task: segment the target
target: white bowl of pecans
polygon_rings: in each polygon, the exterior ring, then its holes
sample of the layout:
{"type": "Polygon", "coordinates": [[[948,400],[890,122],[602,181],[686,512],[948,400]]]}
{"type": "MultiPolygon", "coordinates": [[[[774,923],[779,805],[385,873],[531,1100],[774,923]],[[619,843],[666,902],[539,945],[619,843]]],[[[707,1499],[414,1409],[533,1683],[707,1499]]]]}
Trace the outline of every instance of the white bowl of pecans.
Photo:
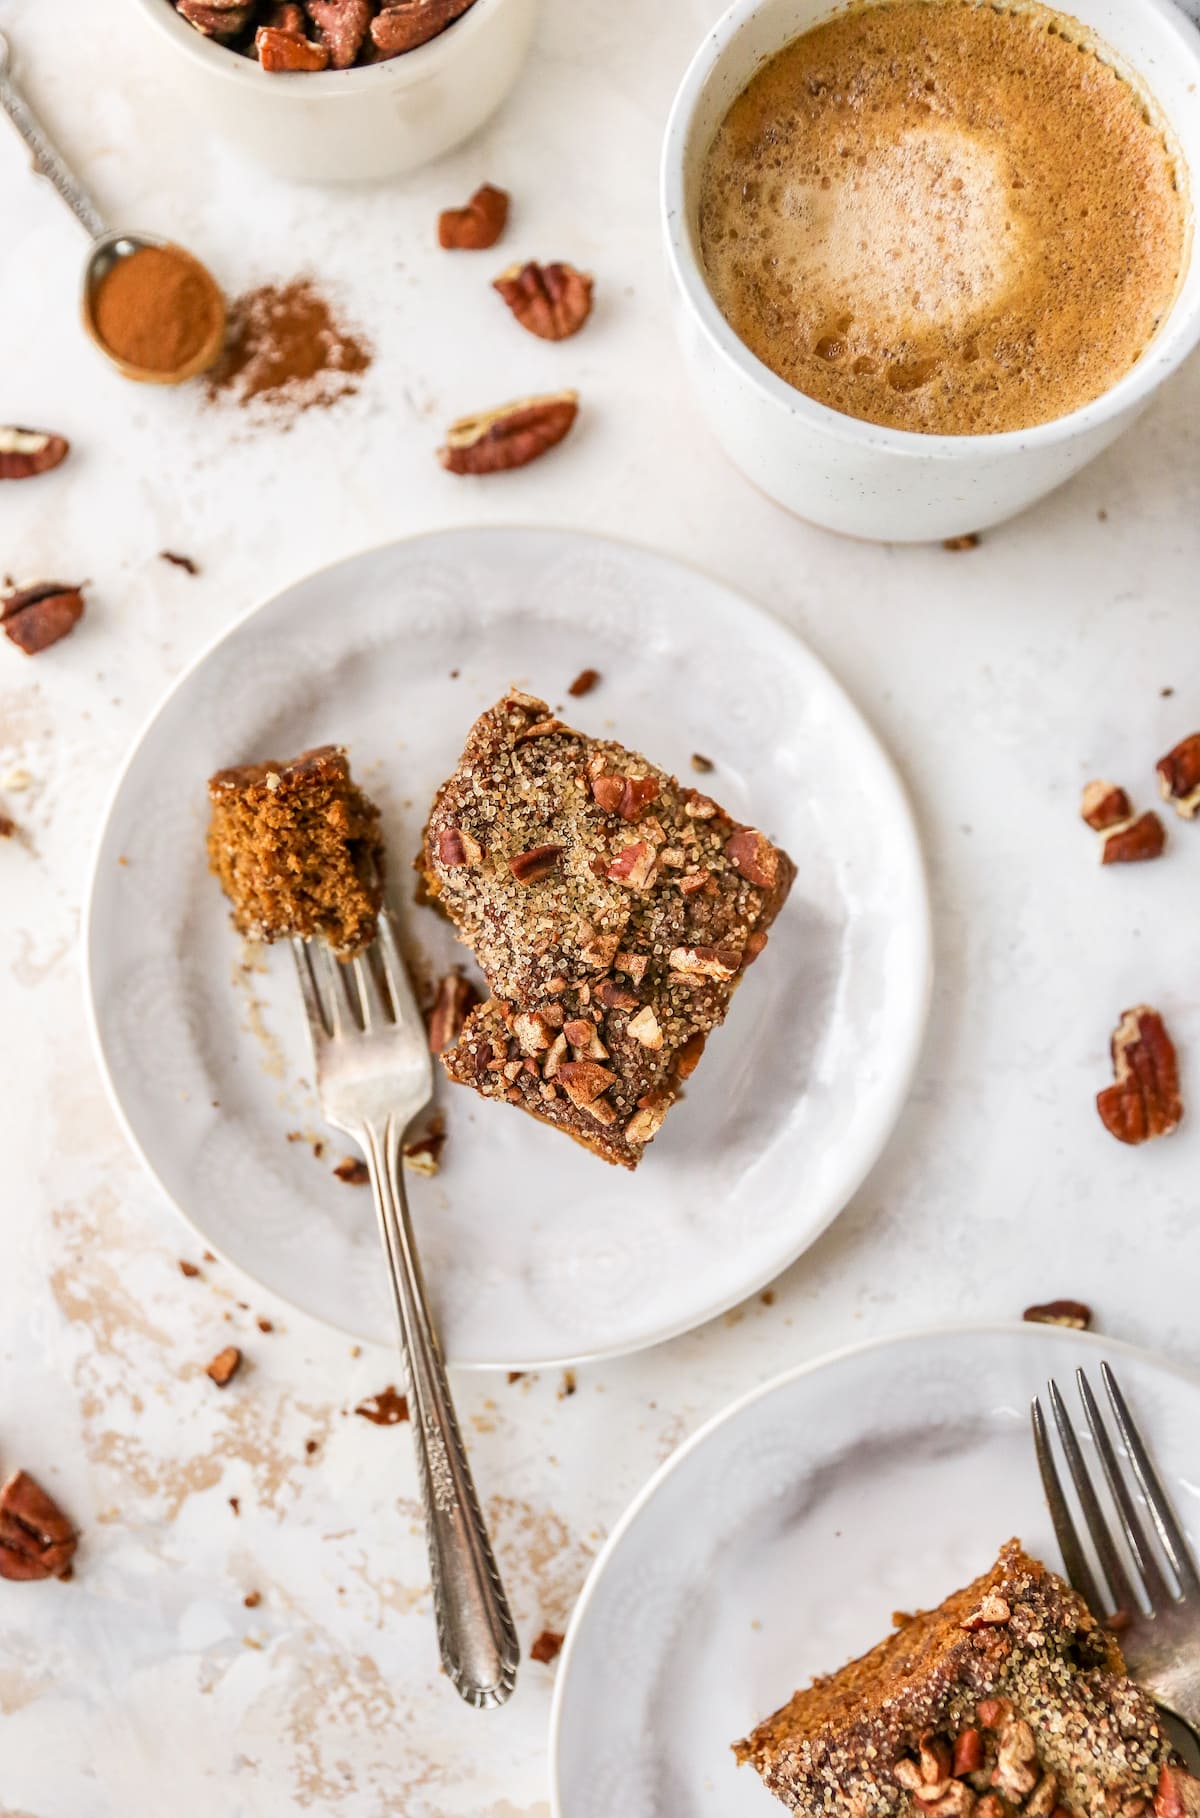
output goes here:
{"type": "Polygon", "coordinates": [[[537,0],[133,0],[161,49],[165,82],[239,148],[277,173],[303,181],[373,180],[395,175],[438,157],[473,133],[504,99],[520,71],[531,37],[537,0]]]}

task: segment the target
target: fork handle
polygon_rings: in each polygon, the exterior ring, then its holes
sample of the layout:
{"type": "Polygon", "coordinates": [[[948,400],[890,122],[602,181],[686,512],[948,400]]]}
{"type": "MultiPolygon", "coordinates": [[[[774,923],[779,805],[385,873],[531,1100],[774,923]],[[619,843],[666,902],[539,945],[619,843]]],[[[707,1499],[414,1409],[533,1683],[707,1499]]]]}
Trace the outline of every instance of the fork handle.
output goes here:
{"type": "Polygon", "coordinates": [[[513,1691],[521,1651],[475,1491],[426,1294],[407,1207],[401,1151],[403,1127],[390,1117],[382,1130],[368,1125],[361,1137],[375,1198],[388,1265],[410,1395],[410,1410],[426,1524],[436,1625],[443,1667],[462,1697],[476,1709],[503,1704],[513,1691]]]}

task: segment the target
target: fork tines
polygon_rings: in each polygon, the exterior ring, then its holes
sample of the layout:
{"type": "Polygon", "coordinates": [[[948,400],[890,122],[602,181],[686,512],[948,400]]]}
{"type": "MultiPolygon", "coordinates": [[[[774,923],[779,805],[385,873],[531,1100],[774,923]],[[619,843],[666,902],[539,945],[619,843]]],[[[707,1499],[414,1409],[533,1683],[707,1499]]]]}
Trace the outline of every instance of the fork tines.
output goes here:
{"type": "Polygon", "coordinates": [[[1125,1398],[1108,1363],[1101,1363],[1101,1375],[1126,1463],[1122,1463],[1084,1369],[1076,1370],[1076,1380],[1087,1428],[1095,1447],[1125,1548],[1122,1552],[1103,1507],[1065,1403],[1055,1381],[1048,1384],[1049,1401],[1062,1449],[1104,1584],[1103,1591],[1088,1558],[1062,1485],[1040,1399],[1034,1398],[1031,1411],[1036,1454],[1048,1504],[1068,1577],[1096,1617],[1117,1628],[1200,1594],[1200,1582],[1191,1553],[1125,1398]],[[1161,1551],[1173,1578],[1170,1582],[1142,1517],[1147,1508],[1161,1551]],[[1130,1481],[1130,1471],[1142,1496],[1138,1498],[1130,1481]]]}
{"type": "Polygon", "coordinates": [[[321,1036],[333,1039],[398,1021],[404,1010],[402,962],[388,911],[380,910],[376,939],[362,952],[349,961],[339,961],[322,939],[307,941],[296,938],[291,941],[300,988],[314,1040],[321,1036]]]}

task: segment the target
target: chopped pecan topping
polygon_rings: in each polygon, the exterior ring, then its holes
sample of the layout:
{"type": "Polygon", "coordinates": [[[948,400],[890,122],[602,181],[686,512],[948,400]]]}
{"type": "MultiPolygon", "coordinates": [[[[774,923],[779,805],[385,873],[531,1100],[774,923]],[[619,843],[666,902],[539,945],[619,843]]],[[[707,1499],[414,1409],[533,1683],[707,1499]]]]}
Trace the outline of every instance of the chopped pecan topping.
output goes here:
{"type": "Polygon", "coordinates": [[[453,827],[445,827],[438,832],[438,856],[441,863],[449,869],[479,864],[483,856],[482,846],[464,829],[453,827]]]}
{"type": "Polygon", "coordinates": [[[984,1761],[983,1739],[980,1730],[972,1726],[965,1729],[955,1738],[951,1771],[956,1778],[978,1771],[983,1767],[984,1761]]]}
{"type": "Polygon", "coordinates": [[[60,582],[46,582],[12,592],[0,600],[0,623],[9,639],[28,655],[36,655],[68,635],[84,614],[83,588],[60,582]]]}
{"type": "Polygon", "coordinates": [[[447,1140],[444,1119],[440,1113],[435,1113],[424,1131],[403,1145],[402,1153],[405,1166],[417,1173],[431,1178],[440,1171],[441,1159],[447,1140]]]}
{"type": "Polygon", "coordinates": [[[653,777],[639,778],[603,773],[591,776],[590,783],[593,798],[605,812],[615,813],[628,822],[636,821],[644,808],[658,799],[660,791],[658,782],[653,777]]]}
{"type": "Polygon", "coordinates": [[[0,1490],[0,1578],[25,1582],[70,1576],[77,1539],[71,1524],[58,1506],[27,1472],[19,1470],[11,1475],[0,1490]]]}
{"type": "Polygon", "coordinates": [[[668,961],[671,971],[685,978],[705,978],[724,980],[733,977],[739,968],[742,956],[740,951],[731,947],[698,945],[689,947],[677,947],[671,951],[668,961]]]}
{"type": "Polygon", "coordinates": [[[763,889],[772,889],[777,881],[779,863],[777,851],[761,832],[752,828],[743,828],[736,831],[726,843],[725,851],[732,864],[751,883],[763,889]]]}
{"type": "MultiPolygon", "coordinates": [[[[556,1038],[555,1031],[543,1015],[536,1012],[519,1012],[513,1019],[513,1032],[524,1055],[535,1056],[549,1049],[556,1038]]],[[[590,1034],[592,1026],[589,1022],[587,1028],[590,1034]]]]}
{"type": "Polygon", "coordinates": [[[654,874],[656,859],[654,848],[644,840],[638,840],[627,845],[614,856],[607,868],[605,875],[608,880],[627,884],[632,890],[643,890],[648,886],[654,874]]]}
{"type": "Polygon", "coordinates": [[[543,1079],[549,1081],[554,1079],[566,1057],[568,1044],[565,1033],[559,1033],[550,1045],[545,1055],[542,1066],[543,1079]]]}
{"type": "Polygon", "coordinates": [[[636,1010],[640,1000],[635,992],[619,985],[613,980],[605,979],[598,982],[594,991],[595,999],[607,1009],[636,1010]]]}
{"type": "Polygon", "coordinates": [[[330,50],[326,43],[310,41],[303,34],[281,31],[272,27],[260,27],[255,35],[255,45],[260,65],[267,73],[315,72],[328,68],[330,61],[330,50]]]}
{"type": "Polygon", "coordinates": [[[695,1071],[704,1049],[707,1037],[705,1031],[695,1031],[678,1049],[675,1059],[675,1073],[680,1080],[686,1080],[695,1071]]]}
{"type": "Polygon", "coordinates": [[[1107,1130],[1122,1142],[1133,1145],[1168,1134],[1176,1128],[1182,1116],[1177,1059],[1174,1047],[1159,1012],[1143,1004],[1123,1013],[1111,1043],[1115,1083],[1097,1094],[1097,1109],[1107,1130]]]}
{"type": "Polygon", "coordinates": [[[1192,819],[1200,812],[1200,733],[1194,733],[1180,742],[1158,762],[1157,769],[1161,794],[1183,818],[1192,819]]]}
{"type": "Polygon", "coordinates": [[[936,1732],[929,1730],[920,1735],[918,1747],[918,1763],[922,1782],[927,1786],[944,1783],[950,1774],[952,1759],[952,1751],[948,1739],[936,1732]]]}
{"type": "Polygon", "coordinates": [[[1101,858],[1101,864],[1140,862],[1156,858],[1162,854],[1166,840],[1165,829],[1159,816],[1151,809],[1132,820],[1112,827],[1103,836],[1101,858]]]}
{"type": "Polygon", "coordinates": [[[549,340],[562,340],[578,332],[591,313],[593,280],[569,264],[557,262],[544,266],[534,262],[511,266],[495,280],[493,287],[507,304],[522,327],[538,337],[549,340]]]}
{"type": "Polygon", "coordinates": [[[220,1389],[226,1387],[236,1374],[242,1362],[242,1353],[237,1346],[228,1346],[221,1350],[205,1368],[205,1372],[220,1389]]]}
{"type": "Polygon", "coordinates": [[[358,1157],[347,1156],[333,1168],[332,1172],[343,1184],[368,1185],[370,1178],[369,1170],[365,1161],[358,1157]]]}
{"type": "Polygon", "coordinates": [[[442,977],[439,981],[429,1020],[429,1048],[432,1053],[440,1055],[456,1044],[470,1011],[479,1000],[479,995],[469,980],[455,972],[442,977]]]}
{"type": "Polygon", "coordinates": [[[707,820],[719,815],[721,811],[718,805],[713,799],[698,791],[690,789],[684,792],[684,814],[690,818],[707,820]]]}
{"type": "Polygon", "coordinates": [[[1025,1322],[1051,1324],[1084,1331],[1090,1327],[1092,1319],[1092,1309],[1084,1303],[1069,1299],[1060,1299],[1048,1303],[1033,1305],[1024,1310],[1022,1317],[1025,1322]]]}
{"type": "Polygon", "coordinates": [[[581,698],[591,693],[602,679],[600,673],[593,668],[584,668],[570,684],[567,691],[572,698],[581,698]]]}
{"type": "Polygon", "coordinates": [[[1024,1808],[1025,1818],[1050,1818],[1057,1806],[1058,1798],[1058,1779],[1054,1773],[1048,1772],[1041,1778],[1027,1799],[1024,1808]]]}
{"type": "Polygon", "coordinates": [[[1102,832],[1133,818],[1133,810],[1129,797],[1124,789],[1104,779],[1097,779],[1087,783],[1083,789],[1080,809],[1082,820],[1095,831],[1102,832]]]}
{"type": "Polygon", "coordinates": [[[528,885],[541,880],[548,876],[556,869],[563,850],[562,845],[544,844],[515,855],[508,860],[509,868],[517,882],[528,885]]]}
{"type": "Polygon", "coordinates": [[[649,955],[619,950],[619,937],[617,937],[617,947],[614,963],[617,970],[632,979],[636,986],[642,982],[649,964],[649,955]]]}
{"type": "Polygon", "coordinates": [[[573,390],[521,400],[453,423],[438,457],[445,469],[456,474],[483,475],[521,467],[545,454],[568,434],[578,413],[578,394],[573,390]]]}
{"type": "Polygon", "coordinates": [[[19,479],[37,476],[59,466],[69,451],[69,443],[64,437],[47,432],[14,426],[0,426],[0,480],[19,479]]]}
{"type": "Polygon", "coordinates": [[[469,9],[475,0],[391,0],[371,22],[371,38],[381,60],[404,54],[438,35],[469,9]]]}
{"type": "Polygon", "coordinates": [[[990,1592],[983,1597],[978,1607],[963,1620],[961,1626],[968,1630],[978,1630],[986,1626],[998,1626],[1007,1624],[1011,1619],[1011,1608],[1007,1600],[997,1592],[990,1592]]]}
{"type": "Polygon", "coordinates": [[[605,970],[621,959],[618,952],[621,936],[616,933],[593,934],[581,942],[579,957],[586,966],[600,970],[605,970]]]}
{"type": "Polygon", "coordinates": [[[484,184],[475,193],[465,207],[444,210],[439,216],[438,235],[440,247],[450,250],[486,250],[498,241],[506,226],[509,207],[509,196],[504,190],[490,184],[484,184]]]}
{"type": "Polygon", "coordinates": [[[571,1061],[563,1061],[559,1064],[557,1075],[573,1103],[581,1107],[588,1107],[615,1083],[616,1076],[611,1070],[596,1062],[589,1060],[571,1061]]]}
{"type": "Polygon", "coordinates": [[[1153,1804],[1154,1818],[1200,1818],[1200,1783],[1181,1765],[1165,1763],[1161,1769],[1153,1804]]]}
{"type": "Polygon", "coordinates": [[[636,1144],[644,1144],[651,1140],[660,1128],[672,1099],[667,1095],[655,1096],[639,1101],[639,1108],[627,1124],[624,1133],[627,1141],[636,1144]]]}
{"type": "Polygon", "coordinates": [[[627,1025],[627,1033],[649,1050],[661,1050],[664,1044],[663,1034],[653,1009],[647,1004],[627,1025]]]}
{"type": "Polygon", "coordinates": [[[1017,1803],[1023,1801],[1034,1789],[1041,1779],[1035,1742],[1031,1726],[1023,1719],[1011,1718],[1000,1731],[996,1765],[992,1777],[992,1785],[1005,1797],[1017,1803]]]}

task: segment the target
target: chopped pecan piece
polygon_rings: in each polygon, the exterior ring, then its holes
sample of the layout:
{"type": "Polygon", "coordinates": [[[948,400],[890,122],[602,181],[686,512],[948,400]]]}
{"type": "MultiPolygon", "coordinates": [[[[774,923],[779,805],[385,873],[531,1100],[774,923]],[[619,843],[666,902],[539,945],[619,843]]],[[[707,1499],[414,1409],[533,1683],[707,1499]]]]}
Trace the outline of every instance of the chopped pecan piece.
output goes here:
{"type": "Polygon", "coordinates": [[[392,4],[386,4],[371,23],[371,37],[381,60],[404,54],[438,35],[468,10],[475,0],[393,0],[392,4]]]}
{"type": "Polygon", "coordinates": [[[396,1389],[395,1385],[389,1383],[384,1390],[366,1398],[354,1408],[355,1414],[378,1426],[391,1426],[408,1421],[410,1417],[407,1397],[396,1389]]]}
{"type": "Polygon", "coordinates": [[[677,947],[669,953],[668,964],[673,972],[685,978],[706,978],[721,980],[732,978],[739,969],[742,955],[740,951],[729,947],[698,945],[689,947],[677,947]]]}
{"type": "Polygon", "coordinates": [[[508,860],[509,868],[516,881],[527,885],[541,880],[550,875],[557,867],[564,848],[556,844],[544,844],[515,855],[508,860]]]}
{"type": "Polygon", "coordinates": [[[607,1009],[636,1010],[640,1001],[635,992],[619,985],[613,980],[605,979],[596,984],[594,991],[595,1000],[607,1009]]]}
{"type": "Polygon", "coordinates": [[[1166,1763],[1161,1768],[1153,1803],[1154,1818],[1200,1818],[1200,1783],[1181,1765],[1166,1763]]]}
{"type": "Polygon", "coordinates": [[[506,227],[510,198],[505,190],[485,183],[475,193],[465,207],[443,210],[439,217],[438,236],[441,247],[448,250],[486,250],[498,241],[506,227]]]}
{"type": "Polygon", "coordinates": [[[556,1659],[562,1648],[564,1639],[562,1633],[546,1629],[535,1639],[530,1648],[530,1659],[546,1665],[556,1659]]]}
{"type": "Polygon", "coordinates": [[[82,587],[59,582],[45,582],[10,593],[0,600],[0,621],[8,638],[28,655],[38,654],[69,634],[84,613],[82,587]]]}
{"type": "Polygon", "coordinates": [[[627,1033],[649,1050],[661,1050],[665,1042],[662,1031],[651,1005],[647,1005],[634,1016],[627,1025],[627,1033]]]}
{"type": "Polygon", "coordinates": [[[559,1064],[557,1075],[572,1102],[578,1106],[589,1106],[614,1084],[616,1076],[611,1070],[596,1062],[589,1060],[563,1061],[559,1064]]]}
{"type": "Polygon", "coordinates": [[[777,851],[768,839],[758,830],[751,828],[741,828],[731,835],[725,846],[726,855],[737,870],[750,882],[763,889],[773,889],[777,880],[779,863],[777,851]]]}
{"type": "Polygon", "coordinates": [[[332,1174],[345,1184],[362,1185],[369,1185],[370,1175],[366,1162],[360,1158],[347,1156],[333,1168],[332,1174]]]}
{"type": "Polygon", "coordinates": [[[980,1730],[972,1726],[963,1730],[954,1741],[952,1765],[951,1771],[956,1778],[978,1771],[984,1766],[984,1753],[983,1742],[980,1730]]]}
{"type": "Polygon", "coordinates": [[[1161,794],[1184,819],[1193,819],[1200,811],[1200,733],[1194,733],[1180,742],[1157,763],[1157,769],[1161,794]]]}
{"type": "Polygon", "coordinates": [[[456,1043],[470,1011],[479,1000],[479,996],[471,982],[459,974],[453,973],[444,976],[439,980],[429,1022],[429,1048],[432,1053],[440,1055],[456,1043]]]}
{"type": "Polygon", "coordinates": [[[696,772],[704,774],[711,773],[715,768],[714,761],[699,752],[692,752],[690,760],[691,766],[696,772]]]}
{"type": "Polygon", "coordinates": [[[353,66],[366,35],[372,12],[369,0],[304,0],[308,13],[318,29],[321,42],[327,48],[329,67],[343,69],[353,66]]]}
{"type": "Polygon", "coordinates": [[[578,394],[573,390],[521,400],[453,423],[438,457],[443,467],[455,474],[484,475],[521,467],[545,454],[568,434],[578,413],[578,394]]]}
{"type": "Polygon", "coordinates": [[[631,978],[636,986],[640,984],[645,976],[649,963],[649,955],[619,950],[619,935],[617,941],[617,949],[613,963],[618,971],[631,978]]]}
{"type": "Polygon", "coordinates": [[[1129,796],[1123,788],[1103,779],[1097,779],[1087,783],[1083,789],[1080,810],[1082,820],[1095,831],[1102,832],[1133,818],[1133,811],[1129,796]]]}
{"type": "Polygon", "coordinates": [[[569,264],[557,262],[544,266],[534,262],[511,266],[495,280],[493,286],[523,327],[541,339],[560,340],[575,334],[585,323],[591,311],[593,280],[569,264]]]}
{"type": "Polygon", "coordinates": [[[644,890],[651,881],[655,869],[656,857],[653,847],[642,839],[631,843],[620,850],[613,858],[607,868],[605,875],[608,880],[626,884],[633,890],[644,890]]]}
{"type": "Polygon", "coordinates": [[[1105,1128],[1121,1142],[1133,1145],[1173,1132],[1182,1116],[1177,1059],[1174,1047],[1160,1014],[1144,1004],[1124,1012],[1112,1038],[1111,1046],[1115,1083],[1097,1094],[1097,1108],[1105,1128]]]}
{"type": "Polygon", "coordinates": [[[327,44],[314,42],[302,35],[283,31],[270,27],[260,27],[255,36],[255,45],[260,65],[265,72],[272,73],[310,72],[323,70],[330,65],[330,51],[327,44]]]}
{"type": "Polygon", "coordinates": [[[1078,1330],[1090,1329],[1092,1318],[1091,1308],[1084,1303],[1069,1299],[1059,1299],[1048,1303],[1032,1305],[1024,1310],[1022,1317],[1025,1322],[1051,1324],[1078,1330]]]}
{"type": "Polygon", "coordinates": [[[69,451],[69,443],[64,437],[47,432],[15,426],[0,426],[0,480],[29,478],[50,471],[62,462],[69,451]]]}
{"type": "Polygon", "coordinates": [[[483,856],[482,846],[468,833],[459,827],[445,827],[438,833],[438,858],[447,869],[479,864],[483,856]]]}
{"type": "Polygon", "coordinates": [[[593,668],[584,668],[570,684],[567,691],[572,698],[581,698],[592,692],[602,679],[600,673],[593,668]]]}
{"type": "Polygon", "coordinates": [[[645,807],[657,800],[660,792],[658,783],[653,777],[637,778],[600,772],[590,779],[591,792],[598,806],[606,812],[615,813],[628,822],[635,821],[645,807]]]}
{"type": "MultiPolygon", "coordinates": [[[[535,1056],[548,1050],[556,1039],[556,1032],[543,1015],[536,1012],[520,1012],[513,1019],[513,1032],[524,1055],[535,1056]]],[[[566,1024],[566,1032],[570,1040],[577,1043],[581,1038],[570,1035],[571,1024],[566,1024]]],[[[589,1023],[585,1025],[587,1033],[582,1039],[586,1040],[594,1027],[589,1023]]]]}
{"type": "Polygon", "coordinates": [[[1012,1718],[1000,1730],[997,1761],[992,1777],[992,1784],[1002,1795],[1018,1804],[1032,1792],[1041,1779],[1035,1741],[1031,1727],[1024,1719],[1012,1718]]]}
{"type": "Polygon", "coordinates": [[[242,1353],[237,1346],[228,1346],[221,1350],[205,1368],[205,1372],[220,1389],[226,1387],[236,1374],[242,1362],[242,1353]]]}
{"type": "Polygon", "coordinates": [[[978,1630],[988,1626],[1004,1626],[1011,1620],[1011,1608],[1007,1600],[998,1593],[992,1592],[984,1596],[977,1608],[964,1619],[961,1625],[966,1630],[978,1630]]]}
{"type": "Polygon", "coordinates": [[[28,1473],[18,1470],[11,1475],[0,1490],[0,1578],[24,1582],[69,1577],[78,1540],[71,1524],[53,1500],[28,1473]]]}
{"type": "Polygon", "coordinates": [[[1156,858],[1162,854],[1165,846],[1165,829],[1159,816],[1153,811],[1147,811],[1134,819],[1112,827],[1103,835],[1101,864],[1140,862],[1156,858]]]}
{"type": "Polygon", "coordinates": [[[686,1080],[695,1071],[704,1049],[707,1037],[705,1031],[697,1031],[681,1045],[676,1055],[675,1071],[679,1080],[686,1080]]]}
{"type": "Polygon", "coordinates": [[[639,1102],[639,1107],[625,1128],[626,1140],[638,1145],[648,1143],[661,1127],[672,1100],[668,1095],[656,1095],[639,1102]]]}
{"type": "Polygon", "coordinates": [[[441,1159],[447,1140],[444,1119],[440,1113],[435,1113],[424,1132],[403,1145],[402,1153],[405,1165],[413,1171],[427,1177],[436,1176],[440,1169],[441,1159]]]}

